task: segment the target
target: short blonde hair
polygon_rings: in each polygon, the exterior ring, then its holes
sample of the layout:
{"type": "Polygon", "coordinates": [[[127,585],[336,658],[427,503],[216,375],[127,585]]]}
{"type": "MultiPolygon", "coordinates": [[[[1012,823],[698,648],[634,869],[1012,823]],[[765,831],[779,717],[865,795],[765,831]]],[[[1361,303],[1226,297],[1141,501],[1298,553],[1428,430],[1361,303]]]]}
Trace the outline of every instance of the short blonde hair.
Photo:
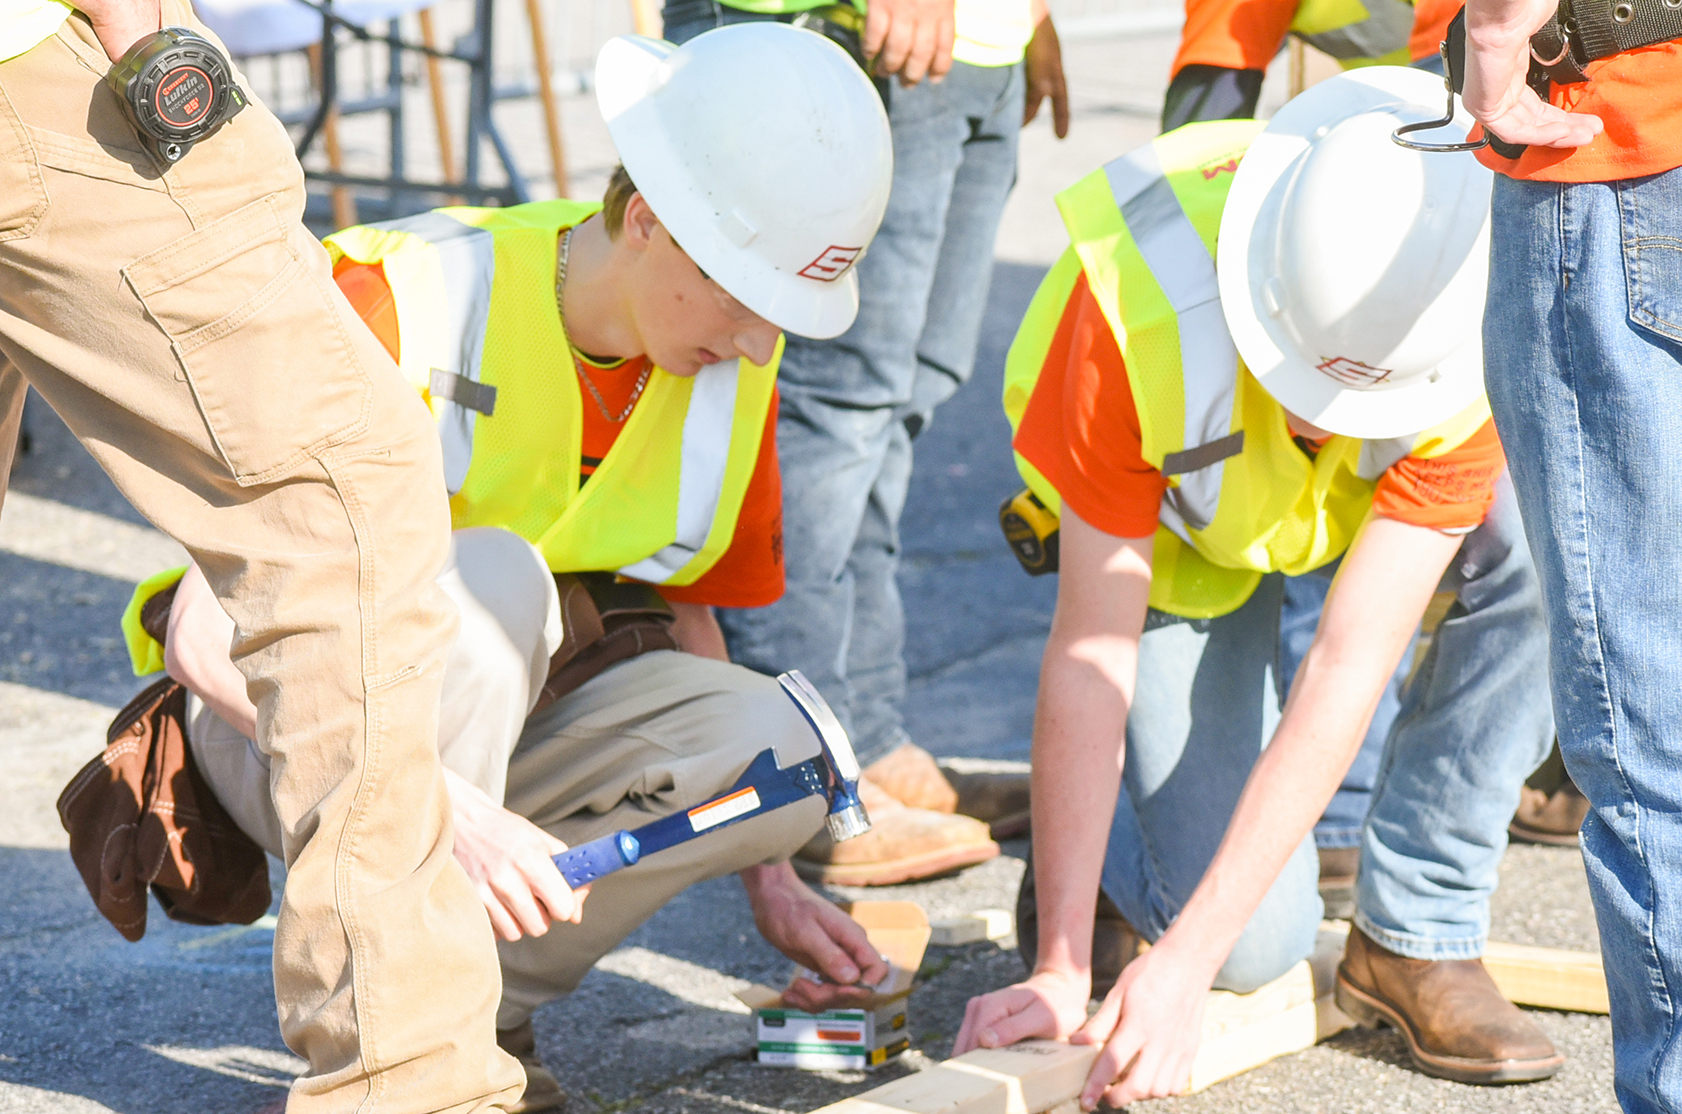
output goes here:
{"type": "Polygon", "coordinates": [[[621,163],[615,169],[604,192],[602,214],[606,229],[611,239],[617,239],[623,227],[625,211],[632,196],[639,191],[621,163]]]}

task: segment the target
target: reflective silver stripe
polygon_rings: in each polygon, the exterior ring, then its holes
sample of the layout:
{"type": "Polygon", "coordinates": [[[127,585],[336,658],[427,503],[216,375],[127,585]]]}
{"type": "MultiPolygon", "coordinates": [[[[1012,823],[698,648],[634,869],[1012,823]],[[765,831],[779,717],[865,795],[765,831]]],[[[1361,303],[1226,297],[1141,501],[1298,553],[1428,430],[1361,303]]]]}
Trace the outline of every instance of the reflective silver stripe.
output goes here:
{"type": "MultiPolygon", "coordinates": [[[[1185,452],[1193,454],[1230,436],[1236,390],[1238,357],[1222,314],[1215,263],[1164,175],[1153,143],[1148,143],[1104,167],[1112,193],[1140,253],[1177,316],[1182,363],[1185,452]]],[[[1185,537],[1185,528],[1206,529],[1217,512],[1224,455],[1204,467],[1180,474],[1179,484],[1165,495],[1162,522],[1185,537]]]]}
{"type": "MultiPolygon", "coordinates": [[[[478,384],[495,268],[493,234],[440,213],[431,212],[372,226],[379,229],[405,231],[437,247],[445,288],[447,344],[442,356],[451,362],[441,369],[478,384]]],[[[437,418],[443,451],[447,490],[453,496],[465,483],[471,460],[476,411],[451,399],[445,400],[437,418]]]]}
{"type": "Polygon", "coordinates": [[[622,575],[656,584],[668,581],[703,548],[716,515],[729,462],[739,378],[739,360],[704,367],[693,379],[683,430],[675,541],[651,556],[617,571],[622,575]]]}
{"type": "Polygon", "coordinates": [[[1404,0],[1360,0],[1369,13],[1366,19],[1332,30],[1311,35],[1298,35],[1305,41],[1334,58],[1344,61],[1375,59],[1409,47],[1415,20],[1415,5],[1404,0]]]}
{"type": "Polygon", "coordinates": [[[1362,442],[1356,470],[1359,477],[1368,481],[1376,481],[1390,467],[1404,459],[1410,454],[1416,440],[1416,436],[1382,440],[1366,440],[1362,442]]]}

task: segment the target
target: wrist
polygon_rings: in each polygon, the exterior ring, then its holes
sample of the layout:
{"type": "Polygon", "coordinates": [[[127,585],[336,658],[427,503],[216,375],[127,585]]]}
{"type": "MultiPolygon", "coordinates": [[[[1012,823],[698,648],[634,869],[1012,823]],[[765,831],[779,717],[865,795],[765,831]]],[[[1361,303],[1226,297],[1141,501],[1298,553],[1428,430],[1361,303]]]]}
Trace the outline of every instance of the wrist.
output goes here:
{"type": "Polygon", "coordinates": [[[739,876],[751,902],[755,903],[775,892],[788,890],[801,884],[790,863],[786,862],[754,865],[741,870],[739,876]]]}

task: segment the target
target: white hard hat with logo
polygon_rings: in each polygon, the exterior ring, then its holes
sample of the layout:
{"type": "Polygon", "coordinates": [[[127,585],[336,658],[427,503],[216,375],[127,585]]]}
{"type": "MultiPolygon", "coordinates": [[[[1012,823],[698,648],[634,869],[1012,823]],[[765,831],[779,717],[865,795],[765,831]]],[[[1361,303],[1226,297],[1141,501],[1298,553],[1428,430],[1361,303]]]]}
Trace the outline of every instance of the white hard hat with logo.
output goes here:
{"type": "MultiPolygon", "coordinates": [[[[1422,432],[1469,407],[1483,391],[1481,328],[1487,280],[1491,174],[1470,154],[1437,154],[1403,150],[1389,138],[1397,125],[1439,117],[1443,79],[1409,67],[1368,67],[1316,84],[1284,106],[1257,137],[1240,163],[1222,216],[1216,264],[1223,311],[1238,352],[1263,387],[1291,413],[1333,433],[1378,440],[1422,432]]],[[[1461,109],[1452,125],[1463,135],[1473,122],[1461,109]]]]}
{"type": "Polygon", "coordinates": [[[708,276],[755,313],[788,332],[815,338],[833,337],[848,329],[858,310],[857,263],[882,222],[892,178],[892,145],[886,113],[872,82],[843,50],[821,35],[774,22],[753,22],[710,30],[680,47],[639,35],[610,39],[598,56],[595,79],[598,103],[626,171],[670,235],[708,276]]]}

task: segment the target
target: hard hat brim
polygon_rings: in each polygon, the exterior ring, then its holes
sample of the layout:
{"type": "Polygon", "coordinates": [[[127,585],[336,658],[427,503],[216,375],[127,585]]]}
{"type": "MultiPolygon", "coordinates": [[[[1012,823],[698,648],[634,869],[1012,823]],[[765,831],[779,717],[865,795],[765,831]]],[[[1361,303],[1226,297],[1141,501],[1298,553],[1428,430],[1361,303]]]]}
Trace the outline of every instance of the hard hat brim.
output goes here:
{"type": "Polygon", "coordinates": [[[711,279],[753,312],[784,331],[813,339],[830,339],[848,330],[856,316],[859,300],[856,264],[833,282],[817,283],[786,275],[768,263],[736,248],[719,229],[716,210],[709,199],[670,183],[670,177],[654,174],[639,177],[638,168],[669,166],[682,161],[651,112],[650,97],[660,86],[665,60],[678,49],[673,44],[648,37],[626,35],[609,40],[598,55],[595,78],[598,105],[625,170],[677,243],[711,279]]]}
{"type": "MultiPolygon", "coordinates": [[[[1261,385],[1288,411],[1332,433],[1368,439],[1386,439],[1419,433],[1460,413],[1483,393],[1481,337],[1475,336],[1444,359],[1431,377],[1385,389],[1348,388],[1283,344],[1284,332],[1265,304],[1282,196],[1320,129],[1351,115],[1404,104],[1427,104],[1444,93],[1441,77],[1407,67],[1382,66],[1357,69],[1315,85],[1283,106],[1250,146],[1238,168],[1222,214],[1216,263],[1223,313],[1239,356],[1261,385]]],[[[1472,124],[1462,109],[1441,134],[1446,139],[1462,137],[1472,124]]],[[[1479,248],[1487,256],[1487,222],[1479,248]]],[[[1427,155],[1435,158],[1471,156],[1427,155]]]]}

